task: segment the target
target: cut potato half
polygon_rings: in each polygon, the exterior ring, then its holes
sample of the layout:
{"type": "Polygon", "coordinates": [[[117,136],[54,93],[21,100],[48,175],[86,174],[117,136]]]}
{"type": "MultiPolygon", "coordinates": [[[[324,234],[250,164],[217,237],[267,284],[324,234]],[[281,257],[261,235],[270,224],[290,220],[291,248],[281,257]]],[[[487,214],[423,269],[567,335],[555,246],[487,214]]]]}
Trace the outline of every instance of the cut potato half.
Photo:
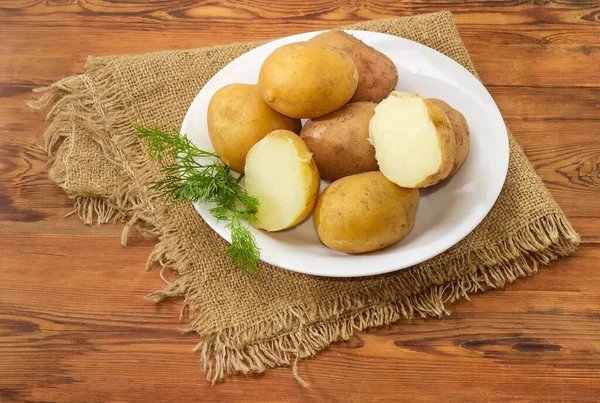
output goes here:
{"type": "Polygon", "coordinates": [[[245,168],[245,187],[247,192],[258,199],[260,203],[257,215],[257,220],[253,225],[258,228],[270,231],[277,231],[289,228],[299,223],[311,213],[317,197],[320,183],[320,177],[311,153],[305,144],[295,133],[285,130],[277,130],[272,132],[253,146],[248,153],[245,168]]]}
{"type": "Polygon", "coordinates": [[[452,170],[456,152],[456,143],[449,119],[441,109],[433,103],[415,94],[411,94],[394,91],[390,96],[377,105],[374,116],[370,121],[369,130],[370,141],[375,147],[377,162],[382,173],[391,181],[402,187],[411,188],[419,188],[433,185],[445,179],[452,170]]]}

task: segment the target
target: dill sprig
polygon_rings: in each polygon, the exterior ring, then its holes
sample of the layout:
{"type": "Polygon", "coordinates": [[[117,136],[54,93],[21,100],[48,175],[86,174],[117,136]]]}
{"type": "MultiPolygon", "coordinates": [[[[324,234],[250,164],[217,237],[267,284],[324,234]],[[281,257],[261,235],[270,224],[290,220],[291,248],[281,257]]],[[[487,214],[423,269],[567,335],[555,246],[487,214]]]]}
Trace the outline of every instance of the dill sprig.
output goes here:
{"type": "Polygon", "coordinates": [[[253,274],[258,274],[258,264],[260,260],[260,250],[256,245],[254,236],[242,222],[256,220],[259,202],[256,198],[248,194],[240,185],[243,174],[236,178],[232,175],[230,167],[225,164],[216,153],[200,150],[185,136],[174,130],[170,133],[154,128],[145,128],[139,125],[134,125],[137,136],[147,140],[149,155],[161,164],[161,168],[164,178],[152,184],[151,188],[163,194],[174,203],[189,201],[202,203],[211,202],[216,205],[210,211],[218,220],[227,222],[226,226],[231,232],[231,243],[224,251],[235,264],[253,274]],[[199,162],[197,158],[209,159],[210,163],[199,162]],[[167,160],[167,156],[175,157],[167,160]]]}

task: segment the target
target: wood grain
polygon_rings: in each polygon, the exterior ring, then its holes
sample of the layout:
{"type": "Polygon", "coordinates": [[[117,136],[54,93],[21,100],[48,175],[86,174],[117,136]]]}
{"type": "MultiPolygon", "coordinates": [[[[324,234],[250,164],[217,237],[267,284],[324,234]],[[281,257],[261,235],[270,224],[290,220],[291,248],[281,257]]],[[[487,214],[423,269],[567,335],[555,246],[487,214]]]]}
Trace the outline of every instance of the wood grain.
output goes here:
{"type": "Polygon", "coordinates": [[[463,1],[319,0],[314,2],[253,0],[116,2],[99,0],[71,2],[23,0],[0,3],[0,179],[0,402],[260,401],[264,402],[467,401],[597,401],[600,389],[600,102],[600,0],[525,1],[499,0],[463,1]],[[64,193],[47,179],[46,159],[39,149],[44,117],[26,108],[31,89],[80,72],[87,55],[129,54],[272,38],[364,20],[451,9],[459,30],[484,81],[497,102],[508,125],[545,183],[581,234],[583,245],[575,256],[554,263],[534,277],[451,306],[452,315],[442,320],[412,320],[363,334],[299,365],[301,374],[312,386],[305,391],[295,382],[289,369],[277,369],[258,376],[231,378],[213,388],[205,380],[192,349],[198,337],[180,334],[179,302],[154,306],[142,297],[163,285],[156,271],[147,273],[142,269],[154,242],[135,237],[128,248],[121,248],[119,226],[84,227],[76,217],[63,218],[72,208],[64,193]]]}

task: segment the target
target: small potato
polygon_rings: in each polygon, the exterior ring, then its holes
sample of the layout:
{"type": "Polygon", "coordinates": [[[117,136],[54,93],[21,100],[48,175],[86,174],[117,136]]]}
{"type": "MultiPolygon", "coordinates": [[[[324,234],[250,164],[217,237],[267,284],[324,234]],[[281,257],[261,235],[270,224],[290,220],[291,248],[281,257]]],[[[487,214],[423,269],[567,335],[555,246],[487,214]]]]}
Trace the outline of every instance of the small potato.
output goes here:
{"type": "Polygon", "coordinates": [[[351,57],[355,64],[358,71],[359,80],[357,89],[350,102],[373,102],[378,103],[388,96],[395,87],[398,81],[398,72],[393,62],[386,55],[367,45],[363,42],[353,36],[342,31],[328,31],[314,37],[309,41],[327,44],[343,51],[351,57]]]}
{"type": "Polygon", "coordinates": [[[319,174],[311,153],[304,143],[295,133],[284,130],[277,130],[272,132],[259,142],[248,152],[245,169],[245,188],[248,193],[258,199],[260,204],[256,216],[258,221],[253,223],[254,227],[270,231],[277,231],[289,228],[304,220],[312,211],[318,194],[320,183],[319,174]]]}
{"type": "Polygon", "coordinates": [[[340,108],[349,101],[354,94],[358,83],[358,75],[354,62],[346,53],[328,45],[310,42],[301,42],[283,45],[270,54],[264,62],[259,73],[258,86],[262,97],[272,108],[285,115],[295,118],[313,118],[323,116],[340,108]]]}
{"type": "Polygon", "coordinates": [[[374,114],[374,110],[377,104],[368,102],[349,103],[338,110],[325,116],[308,121],[304,126],[301,132],[301,137],[311,151],[322,179],[329,180],[336,180],[345,176],[371,171],[375,171],[379,169],[375,156],[375,149],[369,142],[369,121],[374,114]]]}
{"type": "Polygon", "coordinates": [[[445,102],[439,99],[431,98],[428,100],[436,105],[446,114],[450,121],[456,142],[456,154],[452,170],[448,176],[450,177],[457,173],[463,164],[469,152],[470,139],[470,135],[467,122],[463,114],[458,111],[445,102]]]}
{"type": "Polygon", "coordinates": [[[220,89],[214,94],[209,103],[207,116],[208,130],[209,136],[215,150],[224,162],[237,172],[243,173],[247,153],[255,144],[269,133],[278,129],[290,130],[295,133],[299,133],[301,129],[301,121],[283,115],[269,107],[260,96],[256,85],[242,84],[230,84],[220,89]]]}
{"type": "Polygon", "coordinates": [[[356,175],[348,176],[334,182],[326,188],[318,198],[313,214],[313,221],[320,240],[328,247],[346,253],[360,253],[378,250],[397,243],[409,233],[413,226],[417,207],[419,200],[419,190],[402,188],[391,182],[380,172],[368,172],[356,175]]]}
{"type": "Polygon", "coordinates": [[[391,181],[402,187],[411,188],[420,188],[437,184],[448,176],[453,168],[456,152],[456,143],[449,119],[443,111],[431,101],[422,99],[419,95],[393,91],[390,96],[376,106],[374,116],[370,122],[370,139],[376,150],[376,156],[381,172],[391,181]]]}

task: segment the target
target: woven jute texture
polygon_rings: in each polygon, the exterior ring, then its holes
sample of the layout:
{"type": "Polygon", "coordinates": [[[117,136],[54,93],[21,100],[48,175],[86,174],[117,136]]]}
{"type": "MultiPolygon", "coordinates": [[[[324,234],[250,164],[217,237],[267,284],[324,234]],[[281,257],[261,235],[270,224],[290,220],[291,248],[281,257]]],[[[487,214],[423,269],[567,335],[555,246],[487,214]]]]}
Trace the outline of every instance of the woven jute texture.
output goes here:
{"type": "MultiPolygon", "coordinates": [[[[204,223],[191,204],[169,205],[146,186],[160,178],[159,166],[147,157],[146,146],[134,135],[133,122],[164,128],[178,128],[191,102],[207,80],[232,60],[261,43],[242,43],[185,51],[163,52],[134,56],[90,57],[82,75],[70,77],[38,91],[39,95],[31,107],[48,110],[50,124],[44,136],[51,163],[50,176],[74,201],[76,211],[85,223],[121,222],[125,224],[122,242],[126,244],[128,234],[133,231],[157,237],[158,243],[148,262],[148,268],[158,265],[178,272],[178,279],[150,296],[156,303],[170,297],[183,299],[182,315],[189,317],[189,330],[199,333],[202,366],[213,381],[234,373],[257,373],[271,367],[293,365],[300,359],[312,356],[337,341],[347,340],[359,331],[416,316],[440,317],[448,313],[444,305],[479,291],[500,287],[519,278],[535,274],[539,267],[574,251],[580,239],[510,134],[510,165],[504,188],[492,211],[471,234],[445,253],[412,268],[385,275],[365,278],[325,278],[298,274],[266,264],[260,265],[260,275],[253,276],[232,265],[222,252],[227,244],[204,223]]],[[[442,12],[405,18],[364,22],[344,28],[383,32],[417,41],[451,57],[471,72],[477,74],[449,13],[442,12]]]]}

